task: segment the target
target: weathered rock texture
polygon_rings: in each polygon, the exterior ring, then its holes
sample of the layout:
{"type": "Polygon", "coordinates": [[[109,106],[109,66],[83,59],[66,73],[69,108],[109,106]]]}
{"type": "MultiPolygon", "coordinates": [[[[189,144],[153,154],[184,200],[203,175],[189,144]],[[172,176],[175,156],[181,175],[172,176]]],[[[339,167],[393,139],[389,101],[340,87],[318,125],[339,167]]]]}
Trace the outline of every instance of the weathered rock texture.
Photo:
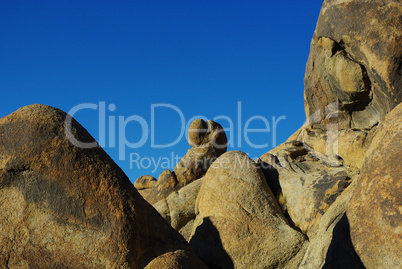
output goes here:
{"type": "Polygon", "coordinates": [[[258,161],[266,177],[268,184],[274,193],[283,210],[288,213],[295,225],[300,228],[303,232],[307,232],[321,217],[335,200],[351,182],[351,177],[358,172],[345,166],[338,162],[333,162],[324,155],[316,152],[306,144],[297,141],[293,141],[282,144],[269,152],[261,156],[258,161]]]}
{"type": "Polygon", "coordinates": [[[350,185],[335,201],[318,221],[315,229],[310,232],[310,240],[306,242],[303,249],[304,253],[303,259],[297,268],[304,269],[324,268],[329,269],[345,268],[352,269],[365,269],[359,257],[355,251],[350,238],[350,232],[348,220],[346,217],[345,213],[347,206],[351,199],[353,191],[356,185],[355,179],[350,185]]]}
{"type": "MultiPolygon", "coordinates": [[[[203,176],[203,181],[197,181],[161,200],[155,206],[165,219],[188,239],[189,231],[192,226],[190,242],[198,255],[211,267],[224,268],[269,268],[273,267],[302,268],[400,268],[398,255],[401,251],[401,213],[400,152],[401,146],[400,103],[402,99],[402,7],[401,1],[337,0],[326,0],[322,7],[311,45],[311,50],[306,68],[304,97],[307,122],[283,144],[260,157],[257,167],[244,153],[232,152],[221,155],[209,169],[210,162],[205,166],[202,158],[213,160],[225,151],[219,152],[210,144],[214,139],[212,123],[197,119],[191,124],[189,138],[191,149],[174,170],[178,184],[185,184],[203,176]],[[294,230],[291,225],[308,235],[306,242],[302,234],[294,230]],[[241,161],[249,166],[235,167],[241,161]],[[194,211],[194,200],[198,193],[194,211]]],[[[222,137],[221,144],[226,143],[226,137],[222,137]]]]}
{"type": "Polygon", "coordinates": [[[157,180],[153,177],[149,175],[143,175],[145,176],[141,176],[135,180],[134,185],[134,187],[138,190],[142,190],[152,188],[156,186],[157,180]]]}
{"type": "Polygon", "coordinates": [[[365,268],[400,268],[398,255],[401,251],[401,198],[400,168],[401,131],[396,110],[402,99],[402,5],[401,1],[335,0],[326,0],[323,5],[311,45],[311,50],[306,68],[304,97],[307,122],[282,145],[261,156],[259,163],[263,170],[269,185],[284,211],[295,225],[308,234],[309,238],[299,253],[305,252],[299,268],[365,268]],[[350,198],[355,188],[355,195],[350,198]]]}
{"type": "Polygon", "coordinates": [[[337,129],[340,127],[336,123],[327,125],[323,124],[324,128],[328,128],[327,130],[315,127],[314,125],[310,125],[306,123],[294,134],[286,142],[300,141],[310,146],[318,154],[324,155],[327,159],[333,163],[338,162],[343,165],[359,169],[362,167],[364,154],[370,144],[372,137],[376,130],[376,126],[370,129],[365,130],[351,129],[353,128],[345,129],[337,129]]]}
{"type": "Polygon", "coordinates": [[[402,124],[402,2],[387,0],[325,0],[311,44],[311,50],[306,68],[304,97],[307,122],[283,144],[260,157],[257,164],[244,153],[234,151],[226,153],[227,139],[222,127],[213,121],[195,120],[189,127],[189,150],[173,171],[166,170],[156,179],[149,176],[139,177],[133,186],[124,174],[81,126],[73,120],[70,133],[65,125],[66,114],[57,109],[40,105],[25,107],[0,120],[0,268],[84,268],[207,268],[280,268],[401,268],[402,237],[401,158],[402,124]],[[72,138],[93,145],[89,147],[77,147],[72,138]],[[189,240],[194,252],[183,238],[174,229],[189,240]],[[138,192],[159,211],[153,209],[138,192]]]}
{"type": "Polygon", "coordinates": [[[395,268],[402,267],[398,258],[401,251],[401,194],[400,171],[401,127],[402,73],[402,5],[401,1],[341,0],[326,0],[323,4],[311,44],[310,54],[306,68],[304,97],[307,122],[283,144],[260,157],[257,167],[244,153],[232,152],[222,154],[227,150],[218,151],[211,141],[217,140],[221,145],[226,143],[226,136],[215,136],[215,131],[222,128],[209,121],[197,120],[190,125],[189,143],[192,147],[174,170],[175,182],[181,189],[168,185],[161,191],[163,198],[155,206],[161,214],[171,225],[188,239],[199,257],[209,266],[215,268],[362,268],[395,268]],[[241,168],[235,166],[237,162],[244,162],[241,168]],[[200,181],[183,186],[203,176],[200,181]],[[307,241],[301,232],[309,236],[307,241]],[[218,157],[210,168],[211,162],[218,157]]]}
{"type": "Polygon", "coordinates": [[[174,229],[178,231],[187,240],[189,240],[191,235],[194,220],[196,216],[195,211],[195,202],[202,184],[203,179],[201,178],[180,189],[179,191],[176,191],[171,194],[165,199],[163,199],[153,205],[156,210],[161,214],[163,218],[169,222],[174,229]]]}
{"type": "Polygon", "coordinates": [[[173,252],[169,252],[165,254],[158,257],[149,263],[144,269],[208,269],[208,267],[201,261],[198,258],[193,252],[180,250],[173,252]]]}
{"type": "Polygon", "coordinates": [[[167,169],[160,174],[154,186],[150,188],[139,190],[139,192],[143,197],[146,201],[152,205],[161,200],[169,196],[172,192],[181,188],[182,186],[177,180],[176,176],[174,173],[167,169]]]}
{"type": "Polygon", "coordinates": [[[386,113],[402,101],[402,79],[401,75],[402,63],[402,3],[398,1],[384,0],[386,1],[326,0],[323,5],[311,45],[310,54],[306,69],[305,80],[305,96],[306,114],[308,118],[314,114],[322,120],[326,119],[330,120],[330,115],[326,109],[329,104],[339,101],[340,111],[342,122],[347,127],[362,129],[371,127],[384,117],[386,113]]]}
{"type": "Polygon", "coordinates": [[[305,239],[303,235],[289,226],[282,212],[267,184],[261,169],[244,153],[237,151],[230,151],[219,157],[209,169],[204,178],[196,203],[196,210],[197,216],[194,224],[193,233],[190,243],[197,255],[209,266],[213,268],[273,268],[285,266],[298,252],[305,239]]]}
{"type": "Polygon", "coordinates": [[[196,119],[191,124],[188,131],[189,144],[191,147],[186,154],[176,166],[173,170],[177,177],[178,181],[184,185],[204,176],[212,162],[227,150],[227,138],[225,133],[220,124],[210,120],[206,121],[200,119],[196,119]]]}
{"type": "Polygon", "coordinates": [[[317,151],[332,157],[340,156],[347,165],[361,168],[363,155],[369,145],[373,130],[389,111],[402,101],[402,96],[402,30],[402,3],[398,1],[382,1],[328,0],[324,2],[313,38],[305,76],[305,107],[307,122],[290,140],[298,140],[306,143],[317,151]]]}
{"type": "Polygon", "coordinates": [[[70,268],[73,264],[74,268],[143,268],[153,259],[166,253],[181,249],[189,250],[188,244],[138,193],[124,173],[96,143],[83,127],[73,120],[71,129],[65,129],[66,114],[58,109],[41,105],[31,105],[20,109],[10,115],[0,119],[0,268],[70,268]],[[83,142],[94,142],[96,147],[85,149],[77,147],[68,140],[67,136],[83,142]]]}
{"type": "Polygon", "coordinates": [[[186,154],[175,167],[173,171],[166,170],[160,175],[156,184],[152,187],[140,190],[140,194],[152,205],[161,200],[166,198],[173,192],[179,190],[188,184],[204,176],[206,172],[212,163],[218,157],[226,151],[227,147],[227,137],[221,125],[210,120],[206,121],[200,119],[196,119],[191,124],[189,128],[189,143],[191,147],[186,154]]]}
{"type": "Polygon", "coordinates": [[[401,167],[402,161],[401,153],[402,145],[402,104],[398,104],[386,117],[379,127],[365,157],[364,163],[357,186],[351,201],[347,210],[347,214],[350,224],[352,241],[358,254],[367,268],[402,268],[402,262],[401,258],[402,248],[402,171],[401,167]]]}

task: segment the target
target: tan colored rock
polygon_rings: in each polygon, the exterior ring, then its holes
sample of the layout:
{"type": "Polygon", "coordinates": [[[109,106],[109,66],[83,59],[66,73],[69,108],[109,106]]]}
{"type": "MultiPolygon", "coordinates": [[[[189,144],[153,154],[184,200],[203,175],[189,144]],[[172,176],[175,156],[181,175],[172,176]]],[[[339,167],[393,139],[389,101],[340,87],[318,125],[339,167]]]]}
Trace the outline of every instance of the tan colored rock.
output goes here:
{"type": "Polygon", "coordinates": [[[199,146],[203,144],[208,143],[209,138],[207,134],[208,132],[208,124],[202,119],[195,119],[190,125],[188,132],[188,141],[190,146],[192,147],[199,146]]]}
{"type": "Polygon", "coordinates": [[[389,0],[385,1],[353,0],[326,0],[323,4],[311,44],[309,59],[306,66],[304,99],[307,123],[287,141],[296,140],[306,143],[316,151],[326,155],[330,158],[342,158],[345,165],[361,169],[363,157],[378,124],[390,110],[402,101],[402,75],[401,71],[402,47],[402,2],[389,0]]]}
{"type": "Polygon", "coordinates": [[[175,174],[169,170],[167,169],[162,172],[159,176],[157,181],[153,188],[145,189],[139,191],[139,192],[146,201],[152,205],[161,200],[167,197],[174,191],[180,189],[181,186],[180,186],[175,174]]]}
{"type": "Polygon", "coordinates": [[[169,222],[175,230],[179,231],[179,233],[188,241],[191,235],[192,228],[191,224],[195,218],[195,203],[204,178],[201,178],[180,189],[180,190],[172,193],[165,199],[163,199],[153,205],[156,210],[161,214],[163,218],[169,222]]]}
{"type": "Polygon", "coordinates": [[[216,158],[225,152],[227,147],[227,140],[226,135],[222,127],[217,123],[210,120],[206,121],[200,119],[196,119],[191,124],[189,128],[189,144],[193,147],[188,150],[186,154],[175,167],[173,172],[166,170],[160,175],[154,188],[140,190],[140,194],[152,205],[163,199],[168,197],[171,193],[178,190],[192,182],[204,176],[209,167],[216,158]]]}
{"type": "Polygon", "coordinates": [[[0,119],[0,257],[5,268],[68,268],[72,266],[76,268],[143,268],[153,259],[168,252],[190,249],[187,243],[138,193],[124,173],[100,147],[82,126],[72,119],[72,128],[65,127],[66,114],[58,109],[42,105],[31,105],[20,109],[10,115],[0,119]],[[80,148],[71,143],[68,139],[74,138],[81,142],[92,143],[93,148],[80,148]]]}
{"type": "Polygon", "coordinates": [[[189,251],[180,250],[173,252],[169,252],[158,257],[151,261],[144,269],[208,269],[208,267],[193,253],[189,251]]]}
{"type": "Polygon", "coordinates": [[[285,266],[298,252],[305,239],[303,235],[289,226],[265,180],[260,167],[244,153],[237,151],[230,151],[220,156],[212,165],[205,176],[196,203],[196,211],[197,215],[194,225],[193,233],[190,243],[196,254],[210,267],[229,268],[273,268],[285,266]]]}
{"type": "Polygon", "coordinates": [[[189,242],[191,238],[193,230],[195,219],[191,219],[181,228],[178,231],[186,240],[187,241],[189,242]]]}
{"type": "Polygon", "coordinates": [[[180,161],[173,170],[176,175],[179,182],[183,186],[195,180],[204,176],[209,167],[215,159],[225,152],[227,148],[227,137],[221,125],[210,120],[206,121],[200,119],[196,119],[191,124],[189,128],[189,144],[192,148],[189,149],[184,157],[180,161]]]}
{"type": "Polygon", "coordinates": [[[376,130],[376,126],[368,130],[347,129],[334,131],[330,130],[322,130],[318,128],[314,128],[310,125],[305,124],[294,134],[286,142],[296,141],[300,141],[308,145],[317,152],[324,155],[331,159],[341,158],[344,165],[353,167],[359,169],[362,167],[364,154],[367,149],[376,130]]]}
{"type": "Polygon", "coordinates": [[[356,177],[354,177],[352,182],[348,188],[339,196],[320,219],[309,237],[309,242],[306,242],[304,247],[305,249],[304,256],[301,262],[297,268],[304,269],[324,268],[329,269],[347,268],[354,269],[365,269],[359,257],[355,251],[350,238],[350,232],[348,220],[345,213],[346,209],[356,185],[356,177]]]}
{"type": "Polygon", "coordinates": [[[188,132],[189,132],[188,137],[190,147],[196,147],[208,145],[212,145],[216,150],[218,154],[222,154],[226,152],[227,144],[227,140],[226,135],[223,129],[220,124],[215,122],[211,120],[206,121],[206,122],[202,119],[195,119],[190,125],[188,132]]]}
{"type": "Polygon", "coordinates": [[[384,118],[385,114],[402,101],[402,94],[400,90],[402,86],[401,64],[402,52],[402,5],[400,1],[338,0],[326,0],[322,7],[312,42],[309,58],[306,68],[305,81],[305,103],[306,114],[308,119],[315,115],[321,123],[330,122],[332,117],[327,105],[339,101],[340,128],[369,129],[384,118]]]}
{"type": "Polygon", "coordinates": [[[143,175],[136,179],[134,183],[134,187],[138,190],[148,189],[151,188],[155,187],[157,180],[153,177],[149,175],[143,175]]]}
{"type": "Polygon", "coordinates": [[[351,177],[355,175],[357,171],[353,169],[346,167],[340,162],[334,162],[326,156],[318,153],[304,143],[297,141],[291,141],[281,145],[260,157],[259,163],[264,173],[269,185],[284,211],[288,213],[293,223],[304,232],[310,234],[310,230],[326,211],[335,200],[350,183],[351,177]]]}
{"type": "Polygon", "coordinates": [[[357,187],[347,210],[347,216],[350,222],[352,242],[358,254],[367,268],[402,268],[402,262],[401,258],[402,248],[402,174],[401,167],[402,159],[401,155],[402,143],[402,126],[401,122],[402,114],[402,104],[398,104],[385,118],[378,128],[370,146],[366,153],[362,170],[359,178],[357,187]]]}

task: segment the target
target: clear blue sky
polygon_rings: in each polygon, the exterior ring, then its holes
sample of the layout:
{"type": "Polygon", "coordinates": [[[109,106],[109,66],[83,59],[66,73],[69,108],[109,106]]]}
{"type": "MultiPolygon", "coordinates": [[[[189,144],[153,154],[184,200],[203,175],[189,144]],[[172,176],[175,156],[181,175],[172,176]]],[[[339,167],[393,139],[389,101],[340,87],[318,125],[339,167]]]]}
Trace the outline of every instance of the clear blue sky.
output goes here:
{"type": "MultiPolygon", "coordinates": [[[[75,114],[75,118],[99,141],[99,103],[105,101],[106,109],[105,127],[108,131],[111,125],[109,117],[116,119],[116,148],[109,145],[109,133],[105,134],[106,142],[104,148],[133,181],[140,175],[151,174],[157,177],[164,167],[137,168],[137,163],[147,166],[150,160],[166,162],[162,157],[183,156],[189,147],[185,138],[173,146],[165,148],[154,148],[151,144],[151,133],[155,133],[155,144],[168,144],[180,136],[181,120],[178,112],[168,107],[155,107],[154,129],[151,128],[151,104],[170,104],[182,112],[186,124],[192,116],[201,115],[211,119],[222,114],[233,120],[234,132],[230,134],[234,142],[228,149],[245,151],[253,158],[258,157],[274,146],[272,118],[287,117],[277,123],[276,144],[282,143],[303,124],[305,118],[303,102],[303,78],[311,40],[321,6],[322,1],[121,1],[17,1],[0,1],[0,82],[1,96],[0,117],[10,114],[22,106],[39,103],[57,107],[67,112],[78,105],[85,103],[98,105],[98,110],[82,109],[75,114]],[[138,121],[132,121],[123,126],[119,123],[119,115],[123,120],[143,118],[148,126],[148,137],[140,148],[125,147],[125,160],[119,160],[119,143],[124,143],[118,136],[125,130],[125,139],[133,143],[140,141],[144,130],[138,121]],[[265,128],[264,117],[270,125],[270,132],[250,133],[249,140],[254,144],[267,145],[261,148],[252,147],[244,137],[245,122],[253,116],[259,116],[249,123],[249,129],[265,128]],[[238,117],[238,105],[240,101],[242,107],[240,125],[238,117]],[[130,167],[130,155],[138,161],[130,167]],[[115,111],[107,109],[111,103],[115,111]]],[[[228,121],[217,120],[225,128],[229,127],[228,121]]]]}

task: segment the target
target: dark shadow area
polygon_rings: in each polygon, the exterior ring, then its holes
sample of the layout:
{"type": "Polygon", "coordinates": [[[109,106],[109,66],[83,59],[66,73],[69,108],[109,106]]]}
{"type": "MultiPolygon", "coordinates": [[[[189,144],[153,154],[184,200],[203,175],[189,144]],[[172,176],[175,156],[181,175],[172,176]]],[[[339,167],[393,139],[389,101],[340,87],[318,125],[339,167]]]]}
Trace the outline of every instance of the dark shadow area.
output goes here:
{"type": "Polygon", "coordinates": [[[196,230],[194,236],[190,239],[190,244],[192,248],[196,254],[209,268],[214,269],[233,269],[234,265],[230,257],[224,249],[221,241],[219,233],[215,227],[212,223],[209,218],[204,218],[202,223],[196,230]]]}
{"type": "MultiPolygon", "coordinates": [[[[260,167],[264,175],[266,181],[275,198],[280,206],[281,210],[288,222],[291,227],[300,232],[302,232],[299,227],[297,227],[289,215],[287,210],[286,205],[281,205],[279,201],[279,196],[282,195],[282,189],[280,185],[279,178],[279,174],[276,168],[274,167],[270,164],[265,162],[260,159],[258,159],[257,163],[260,167]]],[[[279,162],[275,156],[271,155],[270,157],[271,157],[273,162],[279,163],[279,162]]]]}
{"type": "Polygon", "coordinates": [[[333,234],[332,241],[328,249],[326,257],[326,261],[322,269],[336,269],[340,268],[355,269],[364,269],[365,267],[361,261],[354,248],[350,236],[350,229],[348,220],[345,212],[340,220],[336,225],[333,230],[333,234]]]}
{"type": "Polygon", "coordinates": [[[265,177],[267,183],[274,196],[277,197],[282,193],[282,189],[279,182],[279,174],[276,168],[275,169],[272,165],[265,162],[260,159],[257,162],[261,169],[265,177]]]}

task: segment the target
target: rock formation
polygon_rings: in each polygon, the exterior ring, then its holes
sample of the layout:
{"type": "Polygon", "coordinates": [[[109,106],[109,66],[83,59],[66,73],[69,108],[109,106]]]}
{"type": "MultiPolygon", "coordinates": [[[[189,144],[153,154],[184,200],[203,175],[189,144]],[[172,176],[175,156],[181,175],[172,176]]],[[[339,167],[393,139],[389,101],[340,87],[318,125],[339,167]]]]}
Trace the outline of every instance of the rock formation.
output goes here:
{"type": "Polygon", "coordinates": [[[273,268],[282,267],[296,255],[305,239],[303,235],[288,225],[287,221],[268,186],[261,170],[246,154],[238,151],[230,151],[219,157],[210,168],[204,178],[196,203],[196,218],[190,243],[197,255],[211,268],[248,268],[273,268]]]}
{"type": "Polygon", "coordinates": [[[177,180],[176,175],[167,169],[162,172],[159,176],[157,181],[151,187],[144,189],[138,191],[144,198],[147,202],[153,205],[160,200],[165,198],[170,195],[174,191],[182,187],[177,180]]]}
{"type": "MultiPolygon", "coordinates": [[[[186,154],[175,167],[173,171],[166,170],[161,173],[155,185],[144,188],[141,183],[138,183],[136,188],[139,190],[141,195],[152,205],[159,201],[168,197],[172,192],[177,191],[188,184],[204,176],[206,172],[214,160],[226,151],[227,147],[227,137],[222,127],[217,123],[210,120],[206,121],[199,119],[195,119],[191,124],[188,131],[188,140],[191,147],[186,154]]],[[[144,178],[139,178],[142,183],[143,179],[144,178]]]]}
{"type": "Polygon", "coordinates": [[[296,141],[291,141],[281,145],[260,157],[259,163],[265,173],[270,188],[274,190],[278,201],[281,205],[282,209],[288,213],[293,223],[307,234],[309,230],[316,223],[336,199],[350,184],[352,177],[356,175],[357,171],[338,162],[333,162],[324,155],[317,152],[304,143],[296,141]],[[273,169],[278,176],[271,175],[273,169]]]}
{"type": "Polygon", "coordinates": [[[314,268],[325,268],[329,269],[344,268],[362,269],[365,268],[355,250],[350,238],[350,230],[348,220],[346,217],[345,213],[347,206],[351,199],[356,182],[357,181],[352,181],[348,188],[345,189],[317,222],[314,230],[310,231],[309,237],[309,241],[305,243],[303,251],[303,257],[299,265],[293,268],[307,269],[314,268]]]}
{"type": "MultiPolygon", "coordinates": [[[[155,205],[159,212],[179,231],[183,227],[177,224],[181,216],[193,216],[192,209],[195,195],[199,190],[194,210],[195,220],[186,217],[186,226],[193,226],[193,235],[188,239],[199,257],[209,266],[219,268],[247,267],[326,268],[396,268],[400,266],[398,256],[402,249],[400,229],[402,222],[400,210],[401,198],[399,159],[401,132],[399,124],[402,80],[402,4],[397,1],[386,1],[326,0],[323,5],[313,38],[305,78],[305,107],[307,122],[283,144],[261,156],[257,162],[263,174],[254,169],[234,169],[233,155],[242,155],[238,152],[228,152],[213,163],[200,183],[171,197],[155,205]],[[263,240],[269,240],[274,245],[287,243],[289,256],[270,250],[263,240]],[[277,227],[286,227],[291,235],[287,236],[278,231],[277,227]],[[220,159],[226,156],[232,158],[227,164],[220,159]],[[307,240],[303,240],[295,229],[305,234],[307,240]],[[184,201],[188,205],[185,210],[181,205],[184,201]]],[[[197,137],[190,143],[197,146],[202,140],[197,137]]],[[[197,129],[204,126],[201,120],[194,123],[197,129]]]]}
{"type": "Polygon", "coordinates": [[[143,175],[145,176],[141,176],[135,180],[134,185],[134,186],[137,190],[141,190],[148,189],[155,187],[157,180],[153,177],[149,175],[143,175]]]}
{"type": "Polygon", "coordinates": [[[346,165],[361,168],[363,155],[369,145],[373,130],[389,111],[402,101],[402,79],[401,75],[402,63],[402,32],[401,5],[400,1],[373,1],[327,0],[323,4],[311,44],[311,49],[306,68],[305,81],[305,107],[307,122],[291,139],[307,143],[317,151],[329,155],[336,155],[342,158],[346,165]]]}
{"type": "Polygon", "coordinates": [[[338,119],[341,126],[357,129],[369,129],[383,119],[386,114],[402,101],[402,91],[401,64],[402,50],[401,43],[402,34],[401,5],[400,1],[387,0],[383,1],[327,0],[323,4],[311,44],[310,56],[306,67],[305,84],[305,102],[307,119],[316,114],[319,120],[331,121],[331,115],[328,110],[328,105],[334,102],[339,102],[338,119]]]}
{"type": "Polygon", "coordinates": [[[68,140],[68,136],[73,136],[79,141],[89,143],[95,141],[82,126],[72,119],[70,128],[65,128],[66,114],[58,109],[41,105],[31,105],[21,109],[0,120],[0,268],[69,268],[73,263],[75,268],[143,268],[156,257],[177,250],[191,250],[188,245],[138,193],[124,173],[100,147],[84,149],[75,146],[68,140]]]}
{"type": "MultiPolygon", "coordinates": [[[[381,163],[392,147],[398,152],[402,145],[393,143],[385,150],[387,144],[377,145],[381,141],[399,141],[400,137],[392,137],[385,122],[394,112],[402,98],[401,56],[402,52],[402,4],[397,1],[334,1],[324,1],[313,38],[305,78],[305,106],[307,121],[286,143],[272,150],[260,158],[260,165],[269,164],[265,170],[267,180],[282,207],[297,227],[306,232],[309,238],[300,268],[395,268],[399,266],[397,256],[401,251],[402,242],[397,227],[401,227],[402,221],[398,206],[401,190],[391,178],[401,178],[400,170],[391,168],[400,163],[395,155],[389,157],[387,162],[381,163]],[[372,210],[374,203],[388,205],[387,209],[372,210]],[[382,171],[381,176],[375,177],[374,171],[382,171]],[[349,204],[348,214],[344,213],[349,204]],[[370,149],[377,146],[376,151],[370,149]]],[[[393,136],[401,136],[394,115],[393,136]]]]}
{"type": "Polygon", "coordinates": [[[401,160],[402,124],[402,2],[394,0],[326,0],[323,4],[313,38],[306,68],[304,97],[307,122],[284,143],[264,154],[256,162],[240,151],[226,151],[227,139],[222,127],[213,121],[195,120],[190,124],[188,140],[191,147],[173,171],[164,170],[157,180],[150,175],[137,178],[133,186],[121,170],[97,144],[84,128],[60,110],[42,105],[27,106],[0,120],[0,268],[70,268],[72,263],[77,268],[355,268],[401,268],[402,237],[401,160]],[[91,144],[91,148],[77,147],[78,142],[91,144]],[[71,125],[65,125],[66,117],[71,120],[71,125]]]}
{"type": "Polygon", "coordinates": [[[195,203],[204,178],[202,178],[193,182],[179,190],[172,193],[165,199],[163,199],[153,205],[156,210],[161,214],[164,219],[168,221],[174,229],[178,231],[187,240],[189,240],[191,235],[194,220],[196,216],[195,211],[195,203]]]}
{"type": "Polygon", "coordinates": [[[401,154],[402,144],[402,105],[401,103],[388,114],[380,125],[365,156],[364,163],[358,182],[347,211],[347,216],[349,220],[351,229],[351,238],[357,252],[367,268],[402,268],[402,262],[401,256],[402,240],[402,183],[401,170],[402,158],[401,154]]]}
{"type": "Polygon", "coordinates": [[[189,251],[179,250],[174,252],[169,252],[165,254],[158,257],[150,262],[144,269],[163,269],[161,268],[170,269],[188,269],[192,268],[199,269],[209,269],[204,263],[200,261],[196,255],[189,251]]]}
{"type": "Polygon", "coordinates": [[[185,185],[186,184],[200,178],[205,175],[206,172],[214,160],[227,151],[227,137],[221,125],[210,120],[206,122],[201,119],[196,119],[191,124],[188,131],[189,133],[188,137],[190,148],[186,154],[176,166],[173,171],[176,175],[179,182],[185,185]]]}

